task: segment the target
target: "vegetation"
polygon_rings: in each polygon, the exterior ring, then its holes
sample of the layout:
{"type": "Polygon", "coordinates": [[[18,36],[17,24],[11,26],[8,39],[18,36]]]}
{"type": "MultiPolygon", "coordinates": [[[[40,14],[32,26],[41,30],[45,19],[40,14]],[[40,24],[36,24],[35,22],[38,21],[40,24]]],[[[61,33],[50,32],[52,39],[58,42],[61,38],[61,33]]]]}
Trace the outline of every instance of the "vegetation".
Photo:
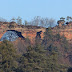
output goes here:
{"type": "Polygon", "coordinates": [[[22,25],[22,21],[21,17],[18,17],[17,20],[18,25],[22,25]]]}
{"type": "MultiPolygon", "coordinates": [[[[48,28],[46,28],[46,32],[44,33],[44,37],[42,40],[39,32],[38,33],[35,40],[35,44],[33,45],[31,44],[29,39],[27,38],[26,37],[23,41],[22,39],[22,42],[18,41],[18,45],[17,46],[18,48],[16,49],[13,43],[9,41],[6,40],[0,43],[0,72],[68,72],[72,71],[72,67],[71,69],[72,63],[72,59],[71,59],[72,57],[70,53],[70,56],[68,57],[69,61],[69,64],[66,60],[67,57],[70,52],[69,52],[71,49],[71,47],[68,42],[64,36],[60,36],[60,34],[53,35],[51,27],[53,27],[55,21],[54,20],[54,19],[43,18],[39,17],[35,17],[33,21],[29,22],[25,21],[25,22],[26,27],[28,25],[32,25],[34,24],[36,26],[43,26],[43,28],[46,24],[48,28]],[[19,47],[19,51],[18,49],[19,47]]],[[[12,17],[11,22],[15,22],[16,19],[19,26],[20,25],[24,28],[22,24],[22,20],[19,16],[17,19],[13,18],[12,17]]],[[[14,28],[14,25],[12,24],[8,26],[10,27],[8,28],[14,28]]],[[[61,17],[60,20],[65,22],[65,18],[61,17]]],[[[68,19],[70,18],[71,20],[71,17],[67,17],[68,19]]],[[[71,21],[72,20],[68,21],[71,22],[71,21]]]]}
{"type": "Polygon", "coordinates": [[[16,64],[15,57],[16,59],[16,54],[15,50],[13,46],[10,42],[5,40],[5,42],[4,40],[1,44],[0,42],[0,57],[1,55],[0,60],[0,64],[1,64],[0,68],[1,72],[13,72],[13,69],[16,68],[16,64]]]}
{"type": "Polygon", "coordinates": [[[7,27],[10,28],[14,28],[14,25],[11,24],[7,27]]]}
{"type": "MultiPolygon", "coordinates": [[[[16,50],[11,43],[12,42],[6,41],[6,40],[0,43],[0,72],[66,72],[68,67],[69,67],[69,65],[58,62],[62,59],[60,58],[64,59],[65,56],[61,54],[62,51],[65,55],[66,54],[69,48],[67,40],[66,41],[65,37],[58,35],[60,34],[54,35],[53,34],[51,30],[51,28],[47,28],[46,30],[44,39],[42,41],[40,37],[37,37],[35,41],[36,41],[35,45],[34,46],[28,45],[27,49],[26,47],[26,52],[24,52],[21,54],[20,55],[16,53],[16,50]],[[55,45],[56,40],[58,43],[59,41],[59,45],[55,45]],[[59,50],[63,48],[63,51],[59,50]],[[41,42],[38,42],[39,41],[41,42]]],[[[27,40],[27,44],[28,43],[31,41],[27,40]]]]}

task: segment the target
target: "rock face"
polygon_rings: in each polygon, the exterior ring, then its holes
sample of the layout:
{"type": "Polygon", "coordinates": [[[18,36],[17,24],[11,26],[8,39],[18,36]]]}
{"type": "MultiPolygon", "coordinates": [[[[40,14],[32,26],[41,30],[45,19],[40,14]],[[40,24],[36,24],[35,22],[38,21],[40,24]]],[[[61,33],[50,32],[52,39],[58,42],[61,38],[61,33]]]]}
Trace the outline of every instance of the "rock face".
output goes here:
{"type": "Polygon", "coordinates": [[[6,40],[13,41],[14,41],[19,37],[16,32],[12,31],[8,31],[5,33],[4,34],[1,39],[0,41],[6,40]]]}
{"type": "Polygon", "coordinates": [[[62,37],[62,35],[66,37],[66,38],[71,44],[72,40],[72,23],[68,24],[70,25],[64,25],[61,27],[59,27],[57,26],[52,29],[53,33],[55,34],[59,33],[62,37]]]}
{"type": "MultiPolygon", "coordinates": [[[[38,31],[39,33],[41,30],[41,32],[40,34],[42,39],[44,36],[45,28],[41,27],[33,26],[25,26],[22,28],[23,27],[15,24],[14,23],[15,27],[11,28],[11,26],[9,29],[9,23],[7,24],[2,23],[1,25],[0,23],[0,38],[2,41],[4,37],[5,38],[7,38],[6,32],[7,34],[9,30],[10,32],[8,33],[10,33],[13,32],[11,33],[16,32],[19,36],[20,37],[29,38],[31,42],[31,43],[35,43],[32,41],[34,41],[38,31]],[[5,37],[5,36],[6,36],[6,37],[5,37]]],[[[9,34],[9,35],[10,35],[11,34],[9,34]]],[[[13,37],[13,36],[12,35],[12,37],[13,37]]]]}
{"type": "MultiPolygon", "coordinates": [[[[2,23],[2,25],[0,22],[0,40],[3,36],[4,34],[4,37],[8,37],[8,38],[11,37],[11,40],[13,44],[16,49],[17,47],[18,52],[21,53],[25,53],[28,46],[32,44],[34,44],[35,39],[37,36],[41,38],[42,40],[44,36],[44,32],[46,31],[46,28],[34,26],[21,26],[20,24],[20,26],[14,23],[15,27],[12,25],[12,29],[11,26],[9,29],[9,24],[11,23],[4,23],[6,24],[2,23]],[[14,38],[11,34],[11,33],[15,36],[19,36],[15,38],[15,40],[12,41],[12,39],[14,39],[14,38]],[[29,38],[30,40],[30,42],[29,43],[24,39],[29,38]],[[6,35],[6,32],[10,32],[9,36],[6,36],[9,34],[7,33],[6,35]],[[16,35],[13,34],[16,32],[16,35]]],[[[69,23],[71,24],[61,26],[57,26],[53,28],[52,27],[53,34],[55,34],[59,33],[60,35],[64,35],[66,38],[71,44],[72,47],[72,23],[69,23]]],[[[61,63],[66,63],[70,65],[70,62],[72,65],[72,54],[66,54],[65,56],[69,58],[65,59],[60,59],[61,63]]],[[[60,44],[58,42],[57,41],[55,44],[56,46],[60,44]]],[[[62,50],[60,45],[60,50],[63,51],[63,47],[62,50]]],[[[63,52],[62,53],[63,55],[63,52]]]]}
{"type": "MultiPolygon", "coordinates": [[[[24,26],[18,25],[14,23],[15,27],[13,25],[12,29],[11,26],[9,29],[9,24],[11,23],[7,23],[3,24],[5,23],[0,23],[0,40],[4,34],[5,33],[9,30],[13,31],[14,30],[20,32],[23,37],[28,38],[30,39],[33,44],[33,40],[34,41],[37,34],[37,33],[41,31],[40,35],[43,40],[45,29],[46,31],[46,28],[34,26],[24,26]]],[[[72,39],[72,23],[70,23],[70,24],[62,26],[61,27],[57,26],[53,28],[52,29],[53,33],[55,34],[60,33],[58,34],[63,35],[68,39],[66,40],[71,41],[72,39]]]]}

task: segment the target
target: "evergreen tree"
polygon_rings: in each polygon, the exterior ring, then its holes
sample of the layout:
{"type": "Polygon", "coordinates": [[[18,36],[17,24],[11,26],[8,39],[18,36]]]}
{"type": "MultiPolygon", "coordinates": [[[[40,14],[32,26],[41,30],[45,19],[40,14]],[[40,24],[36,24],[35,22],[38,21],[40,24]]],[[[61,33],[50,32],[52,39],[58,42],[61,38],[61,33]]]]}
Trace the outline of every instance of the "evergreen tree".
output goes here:
{"type": "Polygon", "coordinates": [[[46,57],[47,59],[45,52],[41,46],[37,46],[33,48],[30,46],[29,46],[27,50],[27,53],[23,54],[23,55],[20,59],[19,64],[20,62],[20,67],[19,67],[17,72],[22,72],[20,71],[25,72],[41,72],[46,70],[44,69],[47,69],[46,57]]]}
{"type": "Polygon", "coordinates": [[[16,19],[13,17],[11,20],[11,22],[15,22],[16,19]]]}
{"type": "Polygon", "coordinates": [[[17,62],[15,60],[16,56],[15,52],[16,54],[14,47],[13,49],[13,45],[8,41],[6,40],[2,42],[1,41],[0,48],[0,52],[1,58],[0,59],[0,63],[1,67],[0,65],[0,70],[3,70],[3,72],[12,72],[15,67],[16,69],[16,66],[17,62]]]}

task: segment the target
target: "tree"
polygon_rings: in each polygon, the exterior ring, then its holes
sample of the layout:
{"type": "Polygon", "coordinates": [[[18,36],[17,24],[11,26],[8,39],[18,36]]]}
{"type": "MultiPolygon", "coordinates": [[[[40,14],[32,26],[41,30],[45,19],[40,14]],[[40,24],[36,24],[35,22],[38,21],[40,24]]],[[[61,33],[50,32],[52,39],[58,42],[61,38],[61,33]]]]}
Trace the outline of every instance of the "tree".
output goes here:
{"type": "Polygon", "coordinates": [[[46,49],[44,50],[47,50],[46,54],[48,57],[48,61],[47,62],[48,66],[49,70],[48,68],[49,72],[58,72],[63,71],[63,72],[67,69],[68,65],[62,64],[59,62],[63,59],[65,59],[64,55],[65,55],[66,54],[67,54],[69,46],[67,41],[65,37],[60,36],[59,34],[53,35],[51,28],[47,28],[45,34],[45,36],[44,37],[41,45],[46,49]],[[64,54],[63,56],[62,53],[64,54]],[[61,50],[62,48],[62,52],[61,50]]]}
{"type": "Polygon", "coordinates": [[[25,27],[28,23],[25,19],[25,27]]]}
{"type": "Polygon", "coordinates": [[[36,16],[36,18],[35,16],[33,20],[29,22],[29,25],[39,26],[46,27],[46,28],[55,26],[55,20],[51,18],[52,19],[47,18],[43,18],[39,16],[36,16]]]}
{"type": "Polygon", "coordinates": [[[27,48],[27,52],[22,55],[19,60],[19,64],[20,62],[19,66],[20,65],[17,70],[17,72],[57,72],[55,71],[59,72],[60,70],[59,66],[60,66],[58,62],[58,55],[57,57],[58,54],[54,51],[49,52],[47,50],[44,49],[44,47],[38,44],[37,45],[33,47],[30,46],[27,48]],[[47,55],[47,51],[48,53],[47,55]]]}
{"type": "Polygon", "coordinates": [[[20,17],[18,17],[17,20],[18,25],[22,25],[22,18],[20,17]]]}
{"type": "Polygon", "coordinates": [[[53,27],[55,22],[55,20],[51,18],[49,21],[49,27],[53,27]]]}
{"type": "Polygon", "coordinates": [[[67,72],[72,72],[72,68],[68,68],[67,72]]]}
{"type": "Polygon", "coordinates": [[[40,72],[44,71],[46,71],[44,70],[48,68],[45,66],[47,66],[46,62],[46,58],[47,58],[45,54],[45,52],[41,46],[39,46],[41,45],[37,46],[33,48],[30,46],[27,48],[27,53],[23,54],[19,61],[20,65],[19,69],[18,67],[18,72],[40,72]]]}
{"type": "Polygon", "coordinates": [[[57,23],[59,26],[60,27],[65,24],[65,18],[63,17],[61,17],[60,20],[57,21],[57,23]]]}
{"type": "Polygon", "coordinates": [[[0,22],[7,22],[7,20],[1,17],[0,18],[0,22]]]}
{"type": "Polygon", "coordinates": [[[16,19],[13,17],[11,20],[11,22],[15,22],[16,19]]]}
{"type": "Polygon", "coordinates": [[[15,67],[16,69],[17,64],[16,60],[15,62],[16,54],[15,50],[13,46],[9,41],[5,40],[6,41],[1,42],[0,46],[0,50],[1,60],[1,65],[0,70],[2,70],[4,72],[12,72],[15,67]]]}
{"type": "Polygon", "coordinates": [[[67,20],[68,22],[72,22],[72,17],[68,16],[67,15],[67,20]]]}
{"type": "Polygon", "coordinates": [[[61,17],[60,20],[65,20],[65,18],[63,17],[61,17]]]}

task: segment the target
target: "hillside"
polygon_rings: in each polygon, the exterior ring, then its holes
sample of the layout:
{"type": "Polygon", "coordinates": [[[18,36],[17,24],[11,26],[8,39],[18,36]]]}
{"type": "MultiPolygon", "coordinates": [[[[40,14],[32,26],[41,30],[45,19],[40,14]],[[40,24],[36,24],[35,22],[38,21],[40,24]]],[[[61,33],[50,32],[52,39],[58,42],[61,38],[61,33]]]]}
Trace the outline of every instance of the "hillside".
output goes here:
{"type": "Polygon", "coordinates": [[[37,34],[37,32],[43,31],[41,33],[41,37],[42,39],[44,35],[42,34],[45,32],[45,28],[41,27],[33,26],[28,26],[18,25],[15,23],[10,23],[6,22],[8,23],[2,23],[1,21],[0,26],[0,39],[3,35],[3,34],[9,30],[14,30],[20,32],[21,32],[22,36],[26,38],[29,38],[31,41],[31,43],[36,36],[37,34]],[[15,26],[10,28],[11,27],[8,27],[11,25],[11,26],[15,26]]]}
{"type": "MultiPolygon", "coordinates": [[[[54,58],[57,64],[54,65],[56,65],[55,67],[60,69],[60,68],[63,70],[60,70],[66,72],[67,68],[71,66],[72,66],[72,47],[71,49],[72,45],[72,23],[70,23],[67,25],[60,25],[62,26],[58,25],[57,26],[50,28],[46,28],[37,26],[33,26],[27,25],[28,26],[20,25],[19,25],[14,22],[0,22],[0,40],[3,45],[3,40],[8,40],[13,44],[14,48],[15,49],[16,49],[18,55],[20,55],[22,56],[18,58],[24,57],[26,58],[25,54],[29,53],[32,54],[31,57],[33,54],[38,57],[37,53],[38,54],[40,55],[40,57],[38,58],[42,57],[44,60],[43,56],[41,56],[42,55],[46,56],[46,58],[49,58],[50,57],[51,61],[50,59],[50,63],[47,63],[51,65],[53,58],[54,58]],[[43,53],[41,54],[40,52],[41,52],[42,52],[42,48],[43,48],[43,53]],[[58,57],[53,56],[55,55],[58,57]],[[37,49],[37,50],[35,49],[36,47],[37,49]],[[29,51],[28,49],[29,47],[29,51]],[[41,51],[39,52],[39,50],[41,51]],[[44,52],[45,50],[45,54],[44,52]],[[37,54],[34,54],[35,53],[37,54]]],[[[34,62],[35,63],[34,61],[29,61],[28,63],[34,62]]],[[[27,61],[29,58],[28,56],[27,61]]],[[[7,46],[9,45],[7,44],[6,44],[7,46]]],[[[19,64],[21,63],[19,62],[18,62],[19,64]]],[[[41,68],[43,67],[41,66],[40,66],[41,68]]],[[[48,62],[46,59],[45,60],[48,62]]],[[[6,43],[5,41],[4,43],[6,43]]],[[[35,60],[35,57],[34,58],[35,60]]],[[[46,67],[46,64],[45,65],[46,67]]],[[[22,67],[23,69],[23,66],[22,67]]]]}
{"type": "MultiPolygon", "coordinates": [[[[19,25],[14,22],[0,22],[0,39],[3,35],[3,34],[9,30],[14,30],[20,32],[21,32],[22,36],[26,38],[29,38],[31,41],[32,42],[35,38],[37,34],[37,33],[41,31],[40,35],[43,40],[44,34],[44,33],[46,30],[47,29],[43,27],[33,26],[29,26],[19,25]]],[[[72,39],[72,23],[69,23],[71,24],[60,26],[62,27],[57,26],[52,28],[53,34],[55,34],[59,33],[62,37],[63,34],[70,43],[71,43],[72,39]]]]}

